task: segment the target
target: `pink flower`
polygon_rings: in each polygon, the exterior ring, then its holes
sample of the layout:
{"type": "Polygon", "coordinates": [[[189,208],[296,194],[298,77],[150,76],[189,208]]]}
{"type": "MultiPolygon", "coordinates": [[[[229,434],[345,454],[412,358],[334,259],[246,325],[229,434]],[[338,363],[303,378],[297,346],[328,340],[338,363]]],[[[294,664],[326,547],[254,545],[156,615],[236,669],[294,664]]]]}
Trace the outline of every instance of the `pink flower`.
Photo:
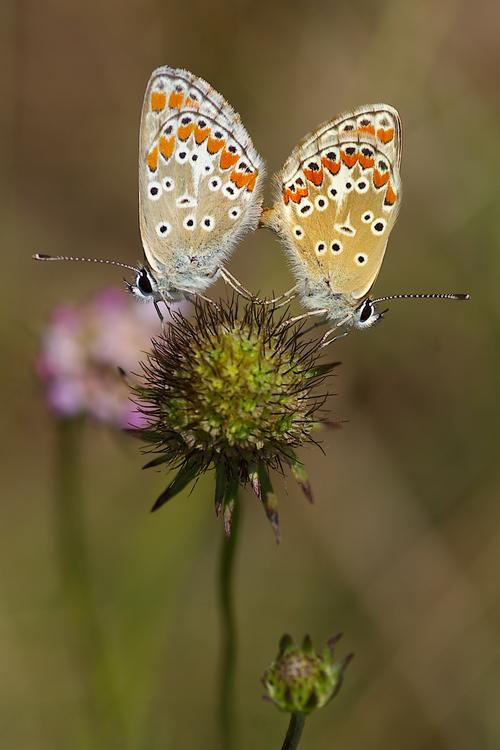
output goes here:
{"type": "Polygon", "coordinates": [[[37,371],[44,384],[48,404],[57,415],[69,417],[85,414],[98,421],[120,427],[142,427],[144,419],[131,401],[129,388],[118,368],[123,369],[132,380],[139,370],[138,362],[150,347],[150,338],[161,332],[161,325],[153,305],[139,303],[116,288],[108,288],[98,294],[89,302],[82,305],[67,304],[56,307],[42,337],[41,350],[37,359],[37,371]]]}

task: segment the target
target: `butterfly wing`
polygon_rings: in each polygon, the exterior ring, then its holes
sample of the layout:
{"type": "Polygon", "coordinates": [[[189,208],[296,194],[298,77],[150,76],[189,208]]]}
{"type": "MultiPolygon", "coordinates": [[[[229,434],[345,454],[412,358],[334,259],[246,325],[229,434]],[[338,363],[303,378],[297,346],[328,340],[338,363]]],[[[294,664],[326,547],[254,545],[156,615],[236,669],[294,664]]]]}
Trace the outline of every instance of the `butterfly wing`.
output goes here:
{"type": "Polygon", "coordinates": [[[239,117],[221,95],[205,81],[184,70],[163,67],[154,71],[147,86],[141,118],[139,164],[139,206],[141,235],[147,261],[159,277],[168,277],[170,282],[202,290],[210,282],[209,276],[219,267],[241,235],[257,226],[261,205],[261,189],[264,173],[264,165],[239,117]]]}
{"type": "Polygon", "coordinates": [[[380,270],[390,232],[396,220],[401,198],[401,183],[399,171],[401,156],[401,124],[398,112],[387,104],[363,106],[322,125],[303,140],[294,150],[277,177],[280,193],[272,211],[263,219],[283,237],[297,276],[318,287],[324,284],[325,295],[340,295],[348,307],[356,307],[369,292],[380,270]]]}

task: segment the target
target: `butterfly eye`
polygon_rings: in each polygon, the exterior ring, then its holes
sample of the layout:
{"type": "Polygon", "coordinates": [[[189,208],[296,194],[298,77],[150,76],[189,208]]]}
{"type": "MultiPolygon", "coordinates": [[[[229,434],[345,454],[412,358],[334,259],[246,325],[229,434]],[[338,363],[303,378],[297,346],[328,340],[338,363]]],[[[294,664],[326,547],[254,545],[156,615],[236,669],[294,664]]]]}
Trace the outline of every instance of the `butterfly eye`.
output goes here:
{"type": "Polygon", "coordinates": [[[343,245],[341,241],[339,240],[334,240],[331,245],[331,249],[332,253],[336,254],[340,254],[343,250],[343,245]]]}
{"type": "MultiPolygon", "coordinates": [[[[152,280],[149,274],[146,269],[142,269],[140,273],[136,277],[135,285],[136,289],[136,295],[144,297],[148,297],[154,294],[154,290],[152,280]]],[[[133,287],[131,291],[134,291],[133,287]]]]}
{"type": "Polygon", "coordinates": [[[374,306],[370,300],[366,300],[361,308],[359,318],[360,323],[366,323],[374,313],[374,306]]]}
{"type": "Polygon", "coordinates": [[[166,237],[169,233],[171,229],[171,225],[168,222],[164,221],[160,221],[156,226],[156,232],[159,237],[166,237]]]}
{"type": "Polygon", "coordinates": [[[189,215],[184,219],[183,224],[184,229],[188,231],[192,231],[195,229],[196,225],[196,220],[194,216],[193,215],[189,215]]]}
{"type": "Polygon", "coordinates": [[[205,216],[203,219],[201,224],[203,229],[206,231],[212,231],[215,225],[215,221],[213,217],[211,216],[205,216]]]}
{"type": "Polygon", "coordinates": [[[368,211],[363,213],[361,217],[363,222],[366,223],[370,223],[374,218],[374,214],[370,211],[368,211]]]}
{"type": "Polygon", "coordinates": [[[385,220],[381,219],[377,219],[372,223],[371,228],[372,233],[377,236],[377,235],[381,235],[384,231],[386,226],[386,224],[385,220]]]}
{"type": "Polygon", "coordinates": [[[328,205],[328,201],[325,197],[321,196],[318,196],[315,200],[315,206],[318,211],[323,211],[327,209],[328,205]]]}
{"type": "Polygon", "coordinates": [[[174,180],[173,179],[169,177],[165,177],[162,182],[163,189],[167,192],[174,190],[175,184],[174,180]]]}
{"type": "Polygon", "coordinates": [[[365,264],[368,259],[368,257],[366,253],[358,253],[355,258],[355,261],[357,265],[361,266],[365,264]]]}
{"type": "Polygon", "coordinates": [[[327,250],[327,246],[325,242],[323,241],[319,241],[316,245],[315,250],[318,255],[323,255],[326,251],[327,250]]]}
{"type": "Polygon", "coordinates": [[[162,188],[159,182],[150,182],[148,189],[148,196],[150,200],[157,201],[161,196],[162,188]]]}
{"type": "Polygon", "coordinates": [[[209,189],[212,191],[216,191],[220,189],[222,182],[220,178],[218,177],[213,177],[209,182],[209,189]]]}

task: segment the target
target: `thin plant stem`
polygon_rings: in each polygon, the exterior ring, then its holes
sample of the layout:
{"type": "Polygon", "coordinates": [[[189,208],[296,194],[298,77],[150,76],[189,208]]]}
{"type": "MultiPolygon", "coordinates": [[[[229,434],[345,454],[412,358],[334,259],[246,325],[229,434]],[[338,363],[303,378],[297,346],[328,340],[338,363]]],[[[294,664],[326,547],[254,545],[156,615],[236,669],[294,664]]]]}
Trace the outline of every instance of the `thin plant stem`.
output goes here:
{"type": "Polygon", "coordinates": [[[299,712],[291,713],[290,721],[285,739],[282,746],[282,750],[294,750],[298,747],[305,723],[305,715],[299,712]]]}
{"type": "Polygon", "coordinates": [[[219,707],[220,734],[222,743],[221,750],[233,750],[235,729],[235,709],[234,690],[237,644],[236,623],[233,594],[233,578],[235,557],[241,512],[241,500],[237,496],[232,519],[232,527],[230,537],[224,534],[221,551],[219,569],[219,598],[221,629],[221,653],[219,707]]]}
{"type": "Polygon", "coordinates": [[[89,746],[106,749],[125,746],[118,738],[118,709],[94,599],[85,529],[82,486],[82,459],[83,421],[75,419],[60,419],[57,423],[56,443],[54,524],[60,574],[61,593],[68,618],[69,639],[78,671],[78,676],[85,698],[87,739],[89,746]]]}

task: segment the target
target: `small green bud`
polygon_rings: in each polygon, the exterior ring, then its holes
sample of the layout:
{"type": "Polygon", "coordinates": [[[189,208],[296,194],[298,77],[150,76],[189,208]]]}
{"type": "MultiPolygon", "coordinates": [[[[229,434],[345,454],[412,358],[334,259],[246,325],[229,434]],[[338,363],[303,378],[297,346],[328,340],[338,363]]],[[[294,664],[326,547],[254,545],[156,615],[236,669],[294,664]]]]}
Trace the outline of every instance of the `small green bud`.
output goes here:
{"type": "Polygon", "coordinates": [[[175,313],[165,334],[153,340],[153,349],[144,364],[142,385],[134,390],[135,401],[146,422],[146,428],[134,432],[148,443],[148,451],[156,455],[146,466],[166,465],[178,469],[178,473],[153,506],[154,511],[206,470],[216,469],[215,505],[217,515],[222,516],[226,533],[230,533],[238,485],[248,484],[259,498],[278,539],[279,535],[278,503],[269,476],[269,470],[283,471],[286,466],[311,500],[311,490],[305,469],[294,451],[303,445],[315,443],[313,433],[324,418],[320,413],[327,394],[317,390],[336,364],[318,364],[322,351],[319,340],[309,340],[303,336],[300,325],[288,322],[285,315],[275,319],[273,308],[250,304],[241,308],[234,299],[228,303],[196,304],[193,319],[175,313]]]}
{"type": "Polygon", "coordinates": [[[290,635],[284,635],[280,641],[278,656],[263,676],[262,680],[266,690],[266,697],[273,701],[284,712],[308,714],[317,708],[323,707],[337,694],[342,684],[344,671],[353,656],[352,653],[338,661],[334,661],[334,648],[341,635],[331,638],[321,654],[314,650],[309,635],[305,636],[301,647],[296,646],[290,635]]]}

